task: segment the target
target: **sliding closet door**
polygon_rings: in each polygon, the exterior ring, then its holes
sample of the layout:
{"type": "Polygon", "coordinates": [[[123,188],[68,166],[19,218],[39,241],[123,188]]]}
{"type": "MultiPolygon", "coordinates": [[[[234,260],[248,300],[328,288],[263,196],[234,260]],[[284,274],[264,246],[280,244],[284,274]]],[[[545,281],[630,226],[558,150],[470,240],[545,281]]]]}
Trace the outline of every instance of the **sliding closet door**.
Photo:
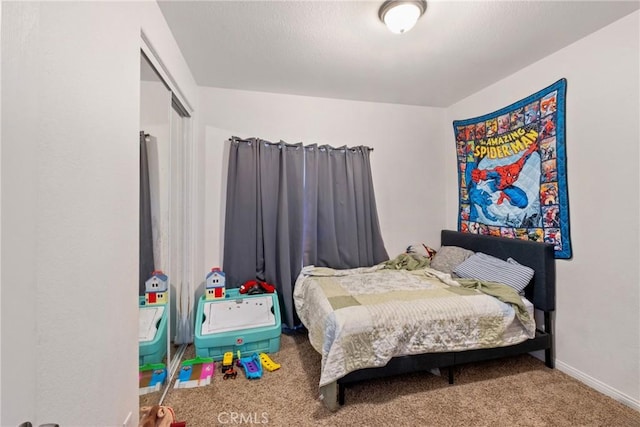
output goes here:
{"type": "MultiPolygon", "coordinates": [[[[146,56],[141,53],[140,112],[141,151],[140,156],[140,231],[139,293],[143,299],[146,289],[145,283],[155,271],[161,271],[168,276],[170,282],[172,277],[170,249],[173,245],[170,227],[170,188],[172,171],[171,166],[171,92],[168,88],[146,56]],[[147,236],[145,230],[149,230],[151,235],[147,236]]],[[[166,356],[161,360],[155,361],[156,356],[151,356],[145,347],[145,355],[139,357],[142,364],[163,362],[167,367],[171,366],[173,348],[168,328],[160,328],[155,334],[165,333],[162,337],[155,336],[151,342],[155,343],[159,339],[162,345],[166,346],[166,356]]],[[[140,396],[140,405],[160,403],[163,389],[140,396]]],[[[170,305],[174,298],[169,288],[167,299],[170,305]]],[[[145,336],[143,343],[150,346],[149,338],[145,336]]],[[[171,323],[170,313],[163,322],[171,323]]],[[[154,353],[157,344],[153,344],[154,353]]],[[[142,317],[140,321],[144,325],[144,321],[142,317]]]]}
{"type": "Polygon", "coordinates": [[[194,317],[193,309],[195,302],[195,283],[191,280],[192,274],[191,264],[193,257],[191,250],[191,214],[189,210],[192,198],[191,194],[190,172],[193,167],[190,162],[191,145],[189,139],[188,114],[174,97],[170,114],[171,120],[171,134],[172,170],[177,171],[171,175],[171,232],[175,242],[171,250],[172,270],[174,276],[172,293],[175,297],[171,306],[173,322],[172,338],[175,344],[187,344],[193,342],[193,329],[194,317]]]}
{"type": "MultiPolygon", "coordinates": [[[[192,107],[166,68],[164,63],[147,41],[143,31],[141,47],[143,66],[142,84],[145,85],[144,69],[146,68],[158,89],[157,96],[152,102],[161,126],[154,127],[154,122],[142,123],[142,130],[149,134],[149,140],[159,142],[151,147],[157,152],[149,151],[150,164],[157,166],[155,174],[150,173],[150,181],[157,183],[157,198],[151,197],[157,215],[152,217],[152,225],[157,232],[154,236],[154,262],[157,270],[161,269],[168,279],[168,299],[165,312],[167,316],[166,340],[167,350],[166,366],[168,371],[167,386],[171,383],[180,362],[186,344],[193,341],[193,325],[192,307],[194,303],[195,288],[191,265],[193,257],[190,250],[193,232],[191,224],[194,210],[189,208],[192,204],[193,162],[192,107]]],[[[168,389],[150,393],[158,398],[153,401],[153,396],[143,395],[139,398],[141,404],[150,405],[161,403],[168,389]]]]}

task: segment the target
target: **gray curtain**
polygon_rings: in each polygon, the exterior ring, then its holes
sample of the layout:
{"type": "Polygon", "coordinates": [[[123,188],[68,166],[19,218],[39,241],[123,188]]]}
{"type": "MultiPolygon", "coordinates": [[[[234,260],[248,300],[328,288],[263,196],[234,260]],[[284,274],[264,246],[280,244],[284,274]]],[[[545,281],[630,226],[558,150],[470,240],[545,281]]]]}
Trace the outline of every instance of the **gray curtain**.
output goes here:
{"type": "Polygon", "coordinates": [[[388,255],[381,236],[373,186],[370,161],[370,148],[362,146],[349,148],[311,145],[305,148],[305,198],[304,202],[305,224],[303,261],[305,265],[325,266],[340,269],[374,265],[388,259],[388,255]]]}
{"type": "Polygon", "coordinates": [[[255,138],[244,140],[232,138],[230,145],[225,226],[223,269],[230,287],[237,287],[248,280],[259,279],[275,285],[279,294],[283,323],[292,328],[297,322],[294,312],[292,293],[295,280],[302,266],[303,175],[304,155],[302,144],[273,143],[255,138]]]}
{"type": "Polygon", "coordinates": [[[139,215],[139,295],[145,295],[145,282],[151,275],[154,270],[153,239],[152,232],[151,205],[149,177],[149,170],[147,148],[147,144],[144,132],[140,131],[140,180],[139,215]]]}

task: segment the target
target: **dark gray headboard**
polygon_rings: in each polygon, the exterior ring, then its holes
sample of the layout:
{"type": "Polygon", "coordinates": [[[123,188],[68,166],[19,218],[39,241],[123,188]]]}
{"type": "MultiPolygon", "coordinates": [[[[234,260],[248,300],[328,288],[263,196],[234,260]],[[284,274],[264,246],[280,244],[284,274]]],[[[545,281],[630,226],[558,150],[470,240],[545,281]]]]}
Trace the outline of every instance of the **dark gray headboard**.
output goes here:
{"type": "Polygon", "coordinates": [[[459,232],[447,230],[441,230],[441,246],[459,246],[477,252],[482,252],[504,260],[510,257],[522,264],[528,266],[534,270],[534,277],[525,290],[525,296],[534,304],[536,308],[545,311],[555,311],[555,261],[553,245],[548,244],[516,239],[498,237],[459,232]]]}

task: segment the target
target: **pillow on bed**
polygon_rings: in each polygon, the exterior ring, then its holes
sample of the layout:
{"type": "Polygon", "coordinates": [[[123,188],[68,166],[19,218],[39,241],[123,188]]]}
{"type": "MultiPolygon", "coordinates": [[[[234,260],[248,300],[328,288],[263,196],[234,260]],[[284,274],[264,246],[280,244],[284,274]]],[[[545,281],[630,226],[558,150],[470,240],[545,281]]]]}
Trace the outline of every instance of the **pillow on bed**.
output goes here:
{"type": "Polygon", "coordinates": [[[463,278],[468,278],[503,283],[513,288],[518,292],[521,293],[531,280],[534,274],[534,270],[529,267],[520,264],[511,258],[506,261],[500,259],[480,252],[478,252],[468,258],[463,262],[454,268],[454,273],[463,278]]]}
{"type": "Polygon", "coordinates": [[[435,254],[431,261],[431,268],[438,270],[445,273],[452,274],[453,269],[475,253],[474,252],[457,246],[442,246],[435,254]]]}
{"type": "Polygon", "coordinates": [[[416,254],[428,258],[432,260],[437,251],[422,243],[417,243],[419,244],[414,244],[407,247],[405,253],[410,254],[416,254]]]}

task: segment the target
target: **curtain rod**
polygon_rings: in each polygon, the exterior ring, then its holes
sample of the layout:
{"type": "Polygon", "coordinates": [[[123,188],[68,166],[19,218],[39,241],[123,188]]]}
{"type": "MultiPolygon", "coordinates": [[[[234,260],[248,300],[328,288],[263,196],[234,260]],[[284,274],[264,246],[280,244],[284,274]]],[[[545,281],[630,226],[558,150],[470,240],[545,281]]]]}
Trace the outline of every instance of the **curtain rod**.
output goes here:
{"type": "MultiPolygon", "coordinates": [[[[257,141],[263,141],[267,143],[276,145],[281,143],[283,144],[294,145],[296,144],[290,144],[285,142],[281,140],[278,142],[274,142],[268,141],[258,138],[248,138],[246,139],[234,136],[233,136],[227,140],[231,141],[229,142],[238,141],[249,142],[249,140],[254,139],[257,141]]],[[[374,147],[363,146],[363,145],[352,147],[334,147],[327,144],[317,146],[320,147],[327,146],[332,149],[351,149],[361,147],[368,149],[370,151],[374,151],[374,147]]],[[[303,148],[309,147],[309,145],[305,146],[303,144],[303,148]]],[[[315,144],[310,144],[313,145],[315,144]]]]}

